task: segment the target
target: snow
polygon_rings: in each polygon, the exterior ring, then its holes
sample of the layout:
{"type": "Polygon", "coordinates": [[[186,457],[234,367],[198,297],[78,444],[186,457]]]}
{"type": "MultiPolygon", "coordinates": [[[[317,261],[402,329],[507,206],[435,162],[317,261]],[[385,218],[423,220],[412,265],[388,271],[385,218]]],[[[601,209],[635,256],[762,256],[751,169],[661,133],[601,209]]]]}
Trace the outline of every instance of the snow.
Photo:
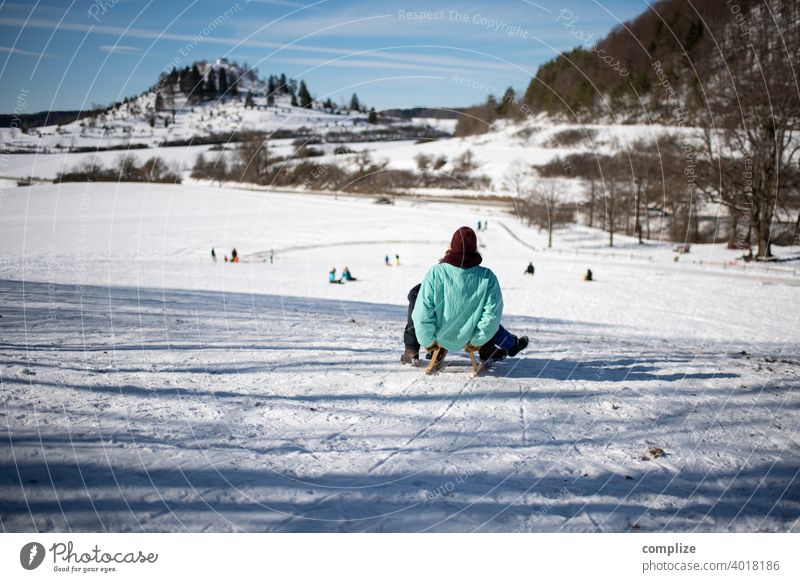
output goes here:
{"type": "Polygon", "coordinates": [[[0,196],[0,426],[0,523],[5,531],[645,531],[793,531],[800,520],[799,467],[800,356],[797,306],[800,281],[791,266],[724,268],[738,254],[719,245],[696,245],[676,264],[671,244],[640,246],[621,236],[618,249],[603,248],[604,234],[581,226],[556,231],[554,250],[544,251],[545,236],[496,206],[399,200],[393,205],[377,205],[370,199],[254,191],[189,184],[68,184],[5,188],[0,196]],[[455,227],[490,221],[479,237],[485,264],[496,272],[503,288],[508,329],[531,338],[529,350],[473,380],[464,354],[450,354],[451,366],[435,377],[399,364],[407,292],[442,254],[455,227]],[[348,265],[358,282],[328,285],[327,271],[348,265]],[[236,245],[241,264],[211,263],[212,245],[220,258],[236,245]],[[384,267],[383,257],[398,253],[402,266],[384,267]],[[529,259],[536,265],[536,277],[522,275],[529,259]],[[651,447],[662,448],[667,455],[652,459],[651,447]],[[589,266],[597,281],[580,280],[589,266]]]}
{"type": "MultiPolygon", "coordinates": [[[[36,127],[24,135],[17,129],[0,128],[0,144],[18,153],[6,154],[0,177],[54,179],[59,171],[69,170],[81,161],[97,157],[105,167],[114,167],[116,159],[123,153],[131,153],[142,161],[154,156],[160,156],[188,174],[198,154],[208,152],[212,145],[169,146],[170,142],[193,140],[215,136],[228,136],[235,131],[273,131],[309,132],[318,139],[330,132],[348,131],[355,135],[373,130],[412,125],[427,127],[451,133],[455,130],[456,119],[414,118],[369,125],[366,115],[342,111],[337,113],[291,106],[286,96],[279,96],[273,106],[267,106],[263,87],[254,84],[256,109],[244,108],[244,98],[190,105],[179,98],[174,121],[165,126],[164,119],[173,119],[168,111],[157,113],[159,121],[151,128],[149,121],[153,113],[154,94],[146,93],[124,106],[96,119],[85,119],[61,126],[36,127]],[[100,151],[70,152],[70,147],[100,151]],[[103,151],[110,147],[123,149],[103,151]]],[[[492,131],[481,135],[416,143],[416,140],[361,141],[315,145],[327,154],[314,159],[319,164],[352,161],[356,154],[334,155],[334,150],[344,147],[357,152],[368,150],[376,161],[385,162],[390,169],[417,170],[417,156],[445,157],[448,161],[439,171],[452,174],[455,160],[470,150],[478,167],[471,174],[489,177],[491,185],[487,191],[463,190],[458,195],[514,197],[505,183],[513,164],[526,166],[544,164],[559,156],[585,152],[608,154],[631,151],[639,140],[652,140],[659,135],[674,134],[699,137],[699,129],[657,125],[573,124],[555,122],[541,115],[522,122],[498,120],[492,131]],[[586,135],[584,142],[566,146],[554,145],[554,137],[561,133],[577,131],[586,135]]],[[[558,183],[568,201],[583,198],[585,186],[580,180],[563,180],[558,183]]],[[[269,142],[273,155],[288,156],[296,152],[295,139],[274,139],[269,142]]],[[[453,189],[419,188],[410,192],[432,196],[453,196],[453,189]]]]}

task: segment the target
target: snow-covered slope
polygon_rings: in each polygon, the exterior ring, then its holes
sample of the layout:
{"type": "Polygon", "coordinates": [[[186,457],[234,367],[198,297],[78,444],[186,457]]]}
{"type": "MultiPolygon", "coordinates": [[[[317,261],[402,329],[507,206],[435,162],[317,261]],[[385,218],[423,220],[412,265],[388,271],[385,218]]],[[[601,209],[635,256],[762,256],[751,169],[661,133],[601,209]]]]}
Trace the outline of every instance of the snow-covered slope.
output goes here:
{"type": "Polygon", "coordinates": [[[366,122],[366,115],[358,114],[351,115],[331,113],[322,110],[292,107],[287,96],[278,97],[274,106],[266,107],[266,96],[255,96],[256,108],[245,107],[245,99],[229,99],[193,105],[184,102],[177,106],[174,121],[170,112],[160,113],[154,127],[149,123],[153,110],[138,104],[146,98],[137,99],[131,106],[135,111],[125,110],[127,106],[95,119],[84,119],[60,126],[48,126],[32,129],[24,134],[13,128],[0,128],[0,141],[4,148],[20,151],[27,150],[42,153],[55,153],[77,149],[90,150],[149,146],[155,147],[162,143],[193,139],[199,142],[214,134],[228,135],[234,132],[251,131],[270,132],[282,130],[295,131],[305,128],[320,133],[335,129],[359,131],[375,127],[366,122]]]}
{"type": "Polygon", "coordinates": [[[231,83],[236,80],[237,92],[219,90],[220,95],[199,99],[200,84],[183,92],[178,82],[170,83],[163,78],[148,90],[137,96],[115,104],[99,114],[61,125],[51,125],[30,129],[25,132],[15,128],[0,128],[0,149],[20,153],[32,152],[46,154],[148,147],[152,148],[171,143],[201,143],[243,132],[286,132],[323,136],[330,132],[359,132],[389,129],[396,125],[429,127],[443,131],[452,130],[454,120],[413,119],[407,120],[381,117],[371,124],[367,113],[355,111],[322,98],[313,101],[310,108],[292,106],[292,94],[276,89],[270,92],[268,83],[251,70],[246,70],[222,58],[215,63],[199,62],[194,64],[202,77],[225,70],[231,83]]]}
{"type": "MultiPolygon", "coordinates": [[[[5,530],[216,531],[628,531],[789,531],[798,527],[800,356],[797,305],[800,289],[791,273],[726,271],[698,264],[673,263],[668,248],[625,249],[614,256],[589,254],[599,235],[585,229],[557,233],[565,254],[540,251],[544,237],[498,211],[471,205],[399,203],[391,207],[366,201],[191,186],[68,184],[6,190],[0,206],[0,424],[0,522],[5,530]],[[532,338],[531,348],[476,380],[468,378],[465,355],[452,354],[450,367],[435,378],[399,364],[406,292],[442,254],[454,227],[489,219],[480,237],[485,263],[497,273],[504,291],[507,327],[532,338]],[[348,265],[359,281],[329,286],[326,271],[348,265]],[[210,261],[212,245],[220,257],[236,246],[244,260],[237,265],[210,261]],[[401,266],[384,267],[384,255],[400,254],[401,266]],[[535,278],[521,274],[529,259],[537,264],[535,278]],[[579,276],[590,266],[597,280],[586,284],[579,276]],[[657,459],[647,452],[655,446],[667,453],[657,459]]],[[[721,260],[727,251],[717,247],[701,251],[721,260]]]]}

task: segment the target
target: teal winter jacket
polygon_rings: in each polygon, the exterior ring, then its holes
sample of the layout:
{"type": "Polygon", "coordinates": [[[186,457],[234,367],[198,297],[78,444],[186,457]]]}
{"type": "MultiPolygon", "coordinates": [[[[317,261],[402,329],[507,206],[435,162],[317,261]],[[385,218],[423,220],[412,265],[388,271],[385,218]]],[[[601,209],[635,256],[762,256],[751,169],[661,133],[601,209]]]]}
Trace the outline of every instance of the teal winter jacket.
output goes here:
{"type": "Polygon", "coordinates": [[[480,266],[464,269],[440,262],[428,271],[423,280],[412,315],[416,337],[422,347],[428,347],[435,343],[449,350],[461,350],[469,343],[477,347],[489,341],[498,330],[502,316],[503,302],[500,287],[496,277],[490,269],[480,266]]]}

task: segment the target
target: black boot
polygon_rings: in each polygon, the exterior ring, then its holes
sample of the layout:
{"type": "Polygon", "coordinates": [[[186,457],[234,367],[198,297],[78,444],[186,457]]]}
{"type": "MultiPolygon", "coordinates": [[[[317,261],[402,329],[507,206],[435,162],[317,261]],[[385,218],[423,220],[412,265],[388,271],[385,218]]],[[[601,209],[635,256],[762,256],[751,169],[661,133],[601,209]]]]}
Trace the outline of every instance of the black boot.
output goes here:
{"type": "Polygon", "coordinates": [[[401,363],[406,364],[410,364],[416,366],[419,362],[419,351],[412,348],[407,347],[401,357],[401,363]]]}
{"type": "Polygon", "coordinates": [[[506,358],[509,354],[508,350],[498,347],[489,342],[480,347],[479,351],[479,355],[482,362],[486,362],[491,360],[500,361],[506,358]]]}
{"type": "Polygon", "coordinates": [[[528,346],[529,340],[527,336],[522,336],[517,339],[515,346],[508,350],[509,357],[514,357],[528,346]]]}

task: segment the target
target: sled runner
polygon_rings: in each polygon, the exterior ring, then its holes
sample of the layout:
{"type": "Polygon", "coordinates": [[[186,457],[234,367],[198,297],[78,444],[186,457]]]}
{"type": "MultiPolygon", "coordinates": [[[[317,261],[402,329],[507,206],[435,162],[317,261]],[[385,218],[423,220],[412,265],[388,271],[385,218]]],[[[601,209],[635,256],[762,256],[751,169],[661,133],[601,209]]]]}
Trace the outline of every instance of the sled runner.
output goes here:
{"type": "MultiPolygon", "coordinates": [[[[426,374],[431,375],[436,373],[443,369],[447,350],[438,345],[433,348],[430,362],[426,369],[426,374]]],[[[465,350],[469,355],[472,371],[472,377],[477,377],[486,366],[489,361],[478,363],[475,356],[475,352],[479,352],[479,348],[467,344],[465,350]]]]}

